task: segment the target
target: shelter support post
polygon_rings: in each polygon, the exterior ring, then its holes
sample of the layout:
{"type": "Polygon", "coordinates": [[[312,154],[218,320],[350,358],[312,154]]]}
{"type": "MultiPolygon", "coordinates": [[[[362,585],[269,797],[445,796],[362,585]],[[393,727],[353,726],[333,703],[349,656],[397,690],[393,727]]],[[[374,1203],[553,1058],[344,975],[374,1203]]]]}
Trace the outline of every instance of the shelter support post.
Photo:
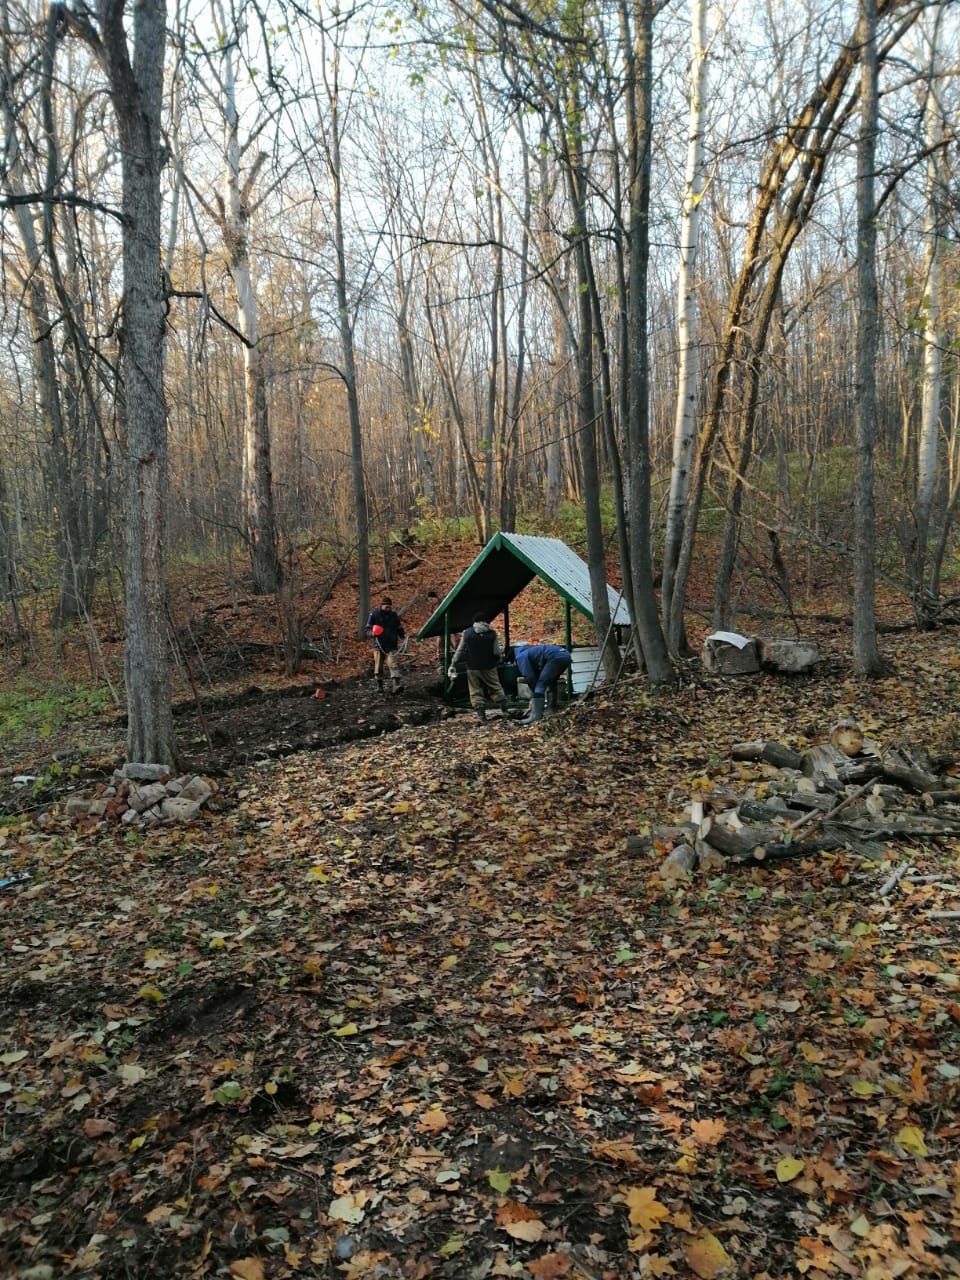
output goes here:
{"type": "MultiPolygon", "coordinates": [[[[572,613],[570,601],[565,600],[565,646],[568,651],[572,653],[572,613]]],[[[573,670],[571,665],[567,670],[566,682],[567,688],[568,700],[572,700],[573,696],[573,670]]]]}
{"type": "Polygon", "coordinates": [[[506,654],[510,647],[510,622],[509,605],[505,605],[503,609],[504,642],[503,643],[504,654],[506,654]]]}
{"type": "Polygon", "coordinates": [[[452,686],[452,682],[449,681],[447,673],[449,669],[451,653],[450,648],[449,611],[445,611],[444,616],[443,649],[443,693],[445,700],[452,686]]]}

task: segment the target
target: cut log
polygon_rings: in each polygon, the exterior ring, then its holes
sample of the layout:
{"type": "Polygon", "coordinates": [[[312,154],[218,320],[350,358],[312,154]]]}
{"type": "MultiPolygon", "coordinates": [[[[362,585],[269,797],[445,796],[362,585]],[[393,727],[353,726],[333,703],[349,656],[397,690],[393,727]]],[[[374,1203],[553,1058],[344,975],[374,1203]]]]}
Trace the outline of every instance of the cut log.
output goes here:
{"type": "Polygon", "coordinates": [[[798,789],[794,789],[788,785],[782,784],[770,784],[769,789],[773,797],[780,798],[793,810],[820,810],[827,811],[834,805],[835,799],[832,793],[798,789]]]}
{"type": "Polygon", "coordinates": [[[838,769],[848,765],[848,758],[829,743],[808,749],[803,755],[801,768],[804,775],[822,785],[828,781],[839,781],[838,769]]]}
{"type": "Polygon", "coordinates": [[[797,752],[776,741],[771,740],[764,743],[760,756],[761,760],[778,768],[800,770],[803,762],[803,757],[797,752]]]}
{"type": "Polygon", "coordinates": [[[820,653],[817,645],[810,640],[761,638],[758,642],[760,663],[764,668],[785,674],[800,674],[810,671],[820,660],[820,653]]]}
{"type": "Polygon", "coordinates": [[[848,757],[856,756],[861,752],[864,742],[864,735],[858,723],[853,718],[841,718],[835,725],[832,731],[830,740],[833,747],[848,757]]]}
{"type": "Polygon", "coordinates": [[[764,745],[763,741],[759,741],[738,743],[733,744],[730,754],[732,759],[736,761],[752,761],[759,760],[764,745]]]}
{"type": "Polygon", "coordinates": [[[790,811],[785,801],[778,795],[765,802],[750,800],[742,800],[737,808],[740,818],[746,823],[752,822],[767,823],[775,822],[779,818],[785,818],[790,816],[790,811]]]}
{"type": "Polygon", "coordinates": [[[671,882],[687,878],[696,866],[698,860],[696,851],[693,845],[681,844],[676,847],[664,860],[659,869],[661,879],[671,882]]]}
{"type": "Polygon", "coordinates": [[[758,847],[781,843],[783,839],[783,832],[775,826],[759,826],[745,827],[742,831],[736,832],[714,822],[704,836],[707,843],[727,856],[735,859],[750,856],[758,847]]]}
{"type": "Polygon", "coordinates": [[[817,823],[831,818],[861,798],[873,782],[868,781],[833,805],[833,807],[825,813],[809,813],[797,819],[789,824],[787,830],[795,831],[804,826],[811,827],[817,823]]]}
{"type": "Polygon", "coordinates": [[[927,770],[908,749],[901,748],[885,752],[881,758],[883,776],[899,785],[921,793],[942,789],[942,780],[927,770]]]}
{"type": "Polygon", "coordinates": [[[628,837],[627,848],[629,853],[649,853],[657,846],[675,846],[692,841],[698,829],[692,824],[688,823],[681,825],[654,825],[649,834],[636,834],[628,837]]]}

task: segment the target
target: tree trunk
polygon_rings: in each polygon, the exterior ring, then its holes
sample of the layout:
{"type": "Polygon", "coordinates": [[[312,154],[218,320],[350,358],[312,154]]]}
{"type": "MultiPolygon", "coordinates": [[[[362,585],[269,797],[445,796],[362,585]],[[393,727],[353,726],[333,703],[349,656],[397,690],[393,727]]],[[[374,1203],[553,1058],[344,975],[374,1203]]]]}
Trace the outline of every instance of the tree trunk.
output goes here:
{"type": "Polygon", "coordinates": [[[883,669],[877,644],[875,609],[875,534],[874,451],[877,425],[876,370],[879,318],[876,267],[876,230],[875,173],[878,118],[877,51],[877,0],[861,0],[858,39],[860,54],[860,128],[857,147],[857,301],[855,419],[858,460],[855,495],[855,526],[853,604],[853,653],[855,669],[862,675],[873,675],[883,669]]]}
{"type": "Polygon", "coordinates": [[[671,600],[687,505],[695,431],[699,372],[698,280],[697,265],[699,238],[700,204],[706,180],[704,160],[704,122],[707,85],[706,30],[707,0],[691,0],[691,90],[688,149],[680,235],[680,261],[678,285],[678,345],[679,363],[671,474],[666,526],[661,589],[661,611],[665,627],[669,621],[671,600]]]}
{"type": "Polygon", "coordinates": [[[347,291],[346,248],[342,199],[341,124],[335,83],[330,100],[331,119],[328,161],[333,185],[334,241],[336,267],[335,278],[343,367],[343,379],[346,393],[351,451],[351,473],[357,544],[358,603],[357,635],[361,637],[370,608],[369,521],[364,455],[354,343],[354,322],[347,291]]]}
{"type": "Polygon", "coordinates": [[[917,487],[915,507],[915,544],[912,581],[917,621],[922,625],[928,622],[935,599],[930,596],[925,579],[933,502],[937,475],[937,453],[940,410],[941,353],[944,338],[940,310],[941,251],[942,223],[940,211],[940,187],[943,180],[940,147],[943,129],[937,77],[937,33],[940,15],[938,11],[930,44],[929,82],[925,107],[925,139],[928,150],[926,178],[924,230],[925,254],[923,385],[920,435],[917,456],[917,487]]]}
{"type": "Polygon", "coordinates": [[[122,253],[124,288],[121,366],[123,377],[127,457],[127,493],[125,607],[125,677],[128,713],[127,756],[130,761],[174,764],[175,752],[166,651],[167,624],[164,551],[167,449],[165,396],[163,383],[165,304],[161,249],[161,182],[162,149],[161,118],[166,10],[163,0],[138,0],[133,13],[133,60],[129,56],[122,6],[99,0],[102,53],[118,127],[122,169],[122,253]]]}
{"type": "Polygon", "coordinates": [[[650,520],[649,365],[647,320],[649,247],[649,217],[653,79],[652,58],[654,4],[649,0],[641,0],[633,5],[633,47],[625,40],[629,68],[627,92],[629,191],[629,409],[627,426],[630,535],[630,568],[633,584],[633,624],[638,633],[649,679],[657,684],[672,680],[673,672],[662,630],[653,585],[650,520]]]}
{"type": "Polygon", "coordinates": [[[576,348],[578,431],[582,456],[584,517],[594,626],[598,644],[602,647],[602,660],[607,681],[615,681],[619,670],[619,657],[609,644],[610,618],[600,500],[600,483],[597,450],[597,417],[595,396],[593,311],[590,293],[590,280],[586,160],[583,151],[583,113],[577,83],[573,80],[568,88],[565,115],[562,125],[566,176],[576,226],[574,252],[577,294],[578,331],[576,348]]]}
{"type": "Polygon", "coordinates": [[[242,497],[244,529],[249,545],[254,594],[275,593],[280,584],[281,568],[278,549],[272,478],[271,448],[263,355],[260,341],[258,303],[251,275],[248,233],[250,212],[249,197],[261,161],[256,161],[241,190],[239,125],[235,88],[235,44],[224,27],[220,37],[224,40],[223,108],[226,133],[226,173],[223,230],[228,252],[228,264],[237,299],[238,326],[244,340],[244,447],[242,497]]]}

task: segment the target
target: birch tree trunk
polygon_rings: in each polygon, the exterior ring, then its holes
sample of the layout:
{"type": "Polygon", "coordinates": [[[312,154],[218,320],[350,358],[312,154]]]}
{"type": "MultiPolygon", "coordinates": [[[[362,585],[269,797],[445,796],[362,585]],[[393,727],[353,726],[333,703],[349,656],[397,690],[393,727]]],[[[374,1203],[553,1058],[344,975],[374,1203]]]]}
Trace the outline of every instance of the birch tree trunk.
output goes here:
{"type": "Polygon", "coordinates": [[[923,307],[924,313],[922,406],[917,462],[917,481],[915,511],[916,539],[912,577],[915,614],[920,625],[928,624],[935,602],[925,581],[932,509],[937,475],[937,457],[940,410],[941,350],[943,343],[940,302],[942,222],[940,208],[940,187],[943,180],[941,146],[943,123],[937,80],[937,20],[930,42],[929,80],[925,106],[925,139],[927,151],[924,230],[925,262],[923,307]]]}
{"type": "Polygon", "coordinates": [[[875,675],[883,669],[877,644],[875,609],[875,532],[874,453],[877,425],[876,370],[879,318],[876,267],[876,225],[875,172],[878,124],[877,0],[860,0],[858,39],[860,66],[860,127],[857,145],[857,298],[855,420],[858,461],[855,492],[853,647],[854,668],[862,675],[875,675]]]}
{"type": "Polygon", "coordinates": [[[680,233],[680,260],[678,284],[678,349],[679,365],[670,485],[667,513],[661,591],[661,611],[665,627],[669,621],[674,581],[683,535],[695,435],[699,368],[699,320],[697,263],[699,244],[700,207],[706,179],[704,160],[704,125],[707,78],[706,36],[707,0],[691,0],[691,90],[688,149],[680,233]]]}

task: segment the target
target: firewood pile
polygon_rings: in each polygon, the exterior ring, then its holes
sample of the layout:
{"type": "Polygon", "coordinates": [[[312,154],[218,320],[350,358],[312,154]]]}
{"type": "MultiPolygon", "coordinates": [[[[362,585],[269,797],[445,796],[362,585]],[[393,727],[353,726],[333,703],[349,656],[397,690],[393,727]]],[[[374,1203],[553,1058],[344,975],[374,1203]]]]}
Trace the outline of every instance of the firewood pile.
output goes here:
{"type": "Polygon", "coordinates": [[[698,867],[710,872],[732,863],[751,866],[843,849],[874,859],[883,859],[885,847],[896,841],[932,842],[960,835],[960,779],[946,774],[956,757],[933,754],[922,747],[902,744],[886,749],[866,739],[854,720],[842,720],[834,727],[829,741],[800,753],[774,740],[735,744],[730,752],[734,761],[755,762],[762,775],[741,795],[724,788],[693,794],[686,821],[674,826],[655,825],[648,835],[632,836],[627,844],[631,852],[666,852],[659,874],[667,882],[688,876],[698,867]]]}

